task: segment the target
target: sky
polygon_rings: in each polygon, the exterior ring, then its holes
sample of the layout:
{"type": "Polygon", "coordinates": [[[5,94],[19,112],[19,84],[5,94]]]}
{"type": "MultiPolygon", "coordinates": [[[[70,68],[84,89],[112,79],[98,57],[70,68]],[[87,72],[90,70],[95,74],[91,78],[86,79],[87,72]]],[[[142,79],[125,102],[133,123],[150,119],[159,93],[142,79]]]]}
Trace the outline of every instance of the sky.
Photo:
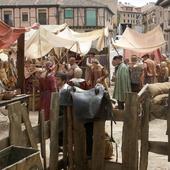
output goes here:
{"type": "Polygon", "coordinates": [[[118,1],[125,2],[129,3],[135,6],[142,6],[148,3],[149,2],[155,2],[158,0],[120,0],[118,1]]]}

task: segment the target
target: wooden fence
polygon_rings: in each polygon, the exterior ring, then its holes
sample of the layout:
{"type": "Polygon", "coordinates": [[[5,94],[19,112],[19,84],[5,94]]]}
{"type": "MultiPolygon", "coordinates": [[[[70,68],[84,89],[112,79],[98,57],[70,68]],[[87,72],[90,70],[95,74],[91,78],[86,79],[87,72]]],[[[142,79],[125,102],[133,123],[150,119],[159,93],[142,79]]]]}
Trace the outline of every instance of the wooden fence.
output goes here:
{"type": "MultiPolygon", "coordinates": [[[[168,138],[168,142],[164,142],[148,141],[150,105],[150,98],[145,96],[148,94],[146,92],[147,86],[145,86],[140,93],[128,93],[127,96],[125,111],[114,110],[116,117],[116,121],[123,121],[122,148],[122,163],[107,161],[104,159],[105,149],[105,121],[95,121],[94,124],[93,147],[92,160],[87,162],[85,151],[85,133],[83,125],[75,119],[71,108],[67,107],[66,111],[62,119],[59,115],[59,97],[57,93],[54,93],[52,99],[50,120],[40,124],[32,128],[28,116],[28,114],[24,107],[18,102],[8,106],[10,122],[10,133],[9,137],[0,140],[0,150],[1,150],[13,144],[24,146],[31,146],[35,148],[37,147],[37,143],[39,143],[43,146],[46,139],[50,139],[50,154],[49,169],[52,170],[60,169],[61,166],[65,170],[68,168],[70,170],[88,170],[86,169],[95,170],[147,170],[148,160],[148,152],[152,152],[170,156],[170,148],[168,143],[170,140],[170,96],[168,103],[167,110],[168,138]],[[59,137],[58,133],[62,130],[62,126],[64,128],[63,135],[64,144],[63,145],[63,156],[62,165],[58,158],[58,151],[59,145],[58,141],[59,137]],[[141,153],[139,158],[139,150],[138,141],[141,137],[141,153]],[[143,113],[141,119],[140,105],[143,97],[144,99],[142,103],[143,113]],[[25,130],[21,130],[22,118],[26,128],[25,130]],[[141,136],[139,136],[139,129],[141,126],[141,136]],[[63,121],[63,125],[59,123],[63,121]]],[[[42,157],[45,159],[44,147],[41,147],[42,157]]],[[[43,118],[41,117],[40,122],[43,122],[43,118]]],[[[44,164],[45,169],[47,165],[44,164]]]]}

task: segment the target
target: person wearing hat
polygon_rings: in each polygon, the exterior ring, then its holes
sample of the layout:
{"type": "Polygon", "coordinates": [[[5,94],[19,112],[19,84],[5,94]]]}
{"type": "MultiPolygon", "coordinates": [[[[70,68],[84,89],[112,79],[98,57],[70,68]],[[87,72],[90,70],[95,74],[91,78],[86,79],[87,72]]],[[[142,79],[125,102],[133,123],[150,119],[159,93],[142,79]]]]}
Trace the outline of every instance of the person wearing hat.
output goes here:
{"type": "Polygon", "coordinates": [[[134,54],[131,58],[131,65],[130,70],[131,86],[132,92],[137,92],[137,93],[142,89],[144,82],[143,83],[144,71],[143,64],[139,63],[138,61],[138,57],[135,55],[134,54]]]}
{"type": "Polygon", "coordinates": [[[90,79],[89,83],[93,89],[93,86],[94,88],[96,84],[99,83],[104,85],[105,87],[105,79],[107,78],[108,74],[104,67],[101,65],[98,59],[94,59],[92,62],[92,64],[90,72],[90,79]]]}
{"type": "Polygon", "coordinates": [[[75,86],[85,90],[88,90],[89,88],[89,87],[85,79],[82,78],[83,72],[81,68],[76,68],[74,71],[74,78],[73,78],[70,80],[69,80],[68,84],[71,86],[75,86]]]}
{"type": "Polygon", "coordinates": [[[116,55],[118,56],[114,56],[112,62],[113,66],[115,66],[116,67],[115,72],[115,86],[113,96],[113,98],[117,100],[118,102],[118,109],[122,110],[124,109],[125,97],[127,92],[131,92],[131,90],[130,75],[129,70],[125,63],[123,61],[123,57],[120,55],[116,55]]]}
{"type": "Polygon", "coordinates": [[[52,92],[55,92],[57,87],[56,86],[55,69],[55,64],[53,62],[49,61],[48,61],[45,66],[46,71],[41,75],[39,80],[40,92],[40,111],[42,110],[44,111],[45,121],[49,120],[50,112],[51,96],[52,92]]]}
{"type": "Polygon", "coordinates": [[[67,74],[68,78],[70,79],[74,77],[74,70],[79,67],[76,62],[76,58],[74,57],[70,57],[69,62],[69,68],[67,74]]]}

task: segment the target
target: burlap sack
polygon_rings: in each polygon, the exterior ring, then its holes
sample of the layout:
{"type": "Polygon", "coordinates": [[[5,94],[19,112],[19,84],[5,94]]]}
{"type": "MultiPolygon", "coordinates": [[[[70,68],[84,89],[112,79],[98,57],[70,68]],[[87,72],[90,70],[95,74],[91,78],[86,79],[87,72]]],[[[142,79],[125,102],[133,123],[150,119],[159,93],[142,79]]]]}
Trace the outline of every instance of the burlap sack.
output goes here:
{"type": "Polygon", "coordinates": [[[168,98],[168,94],[160,94],[162,95],[157,95],[157,96],[153,98],[152,102],[154,103],[152,104],[165,105],[168,98]]]}
{"type": "Polygon", "coordinates": [[[165,82],[167,83],[161,83],[149,84],[148,87],[148,92],[149,92],[151,97],[154,97],[161,94],[168,94],[170,87],[170,82],[165,82]]]}

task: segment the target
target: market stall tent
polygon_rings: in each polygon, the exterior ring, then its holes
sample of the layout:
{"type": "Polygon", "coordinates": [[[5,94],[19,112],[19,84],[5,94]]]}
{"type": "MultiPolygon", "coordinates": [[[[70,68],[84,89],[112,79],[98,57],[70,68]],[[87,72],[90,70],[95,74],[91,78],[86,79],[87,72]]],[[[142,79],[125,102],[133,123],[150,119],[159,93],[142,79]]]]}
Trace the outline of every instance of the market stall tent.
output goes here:
{"type": "MultiPolygon", "coordinates": [[[[44,28],[48,31],[52,33],[56,34],[65,29],[68,25],[65,23],[66,24],[58,25],[41,25],[42,28],[44,28]]],[[[40,26],[40,24],[37,28],[37,29],[32,29],[29,31],[25,33],[25,41],[29,40],[33,35],[36,31],[37,33],[37,30],[40,26]]]]}
{"type": "Polygon", "coordinates": [[[132,29],[128,27],[126,29],[124,33],[122,35],[122,39],[121,37],[118,41],[114,42],[113,43],[114,46],[123,48],[124,49],[134,51],[140,53],[147,53],[152,52],[160,48],[165,45],[166,45],[166,40],[165,42],[164,36],[162,30],[160,26],[157,26],[156,28],[146,33],[141,33],[137,32],[132,29]]]}
{"type": "Polygon", "coordinates": [[[34,33],[30,39],[26,41],[25,46],[25,55],[27,59],[34,59],[41,58],[41,57],[46,55],[47,54],[54,48],[63,48],[69,49],[73,47],[74,45],[77,49],[77,42],[73,40],[66,39],[52,33],[46,29],[42,26],[40,26],[40,28],[34,32],[34,33]]]}
{"type": "Polygon", "coordinates": [[[11,27],[3,22],[1,20],[0,22],[0,49],[5,49],[10,47],[20,36],[22,34],[27,31],[26,30],[25,28],[17,28],[11,27]]]}
{"type": "Polygon", "coordinates": [[[108,38],[109,34],[108,28],[98,29],[100,30],[95,30],[90,32],[86,32],[82,33],[76,32],[72,30],[68,27],[65,28],[65,29],[57,34],[60,37],[62,37],[66,39],[76,41],[78,44],[79,49],[75,46],[72,47],[71,50],[72,51],[80,54],[83,55],[87,54],[90,50],[91,48],[95,48],[96,50],[101,51],[106,47],[106,43],[105,39],[108,38]]]}

